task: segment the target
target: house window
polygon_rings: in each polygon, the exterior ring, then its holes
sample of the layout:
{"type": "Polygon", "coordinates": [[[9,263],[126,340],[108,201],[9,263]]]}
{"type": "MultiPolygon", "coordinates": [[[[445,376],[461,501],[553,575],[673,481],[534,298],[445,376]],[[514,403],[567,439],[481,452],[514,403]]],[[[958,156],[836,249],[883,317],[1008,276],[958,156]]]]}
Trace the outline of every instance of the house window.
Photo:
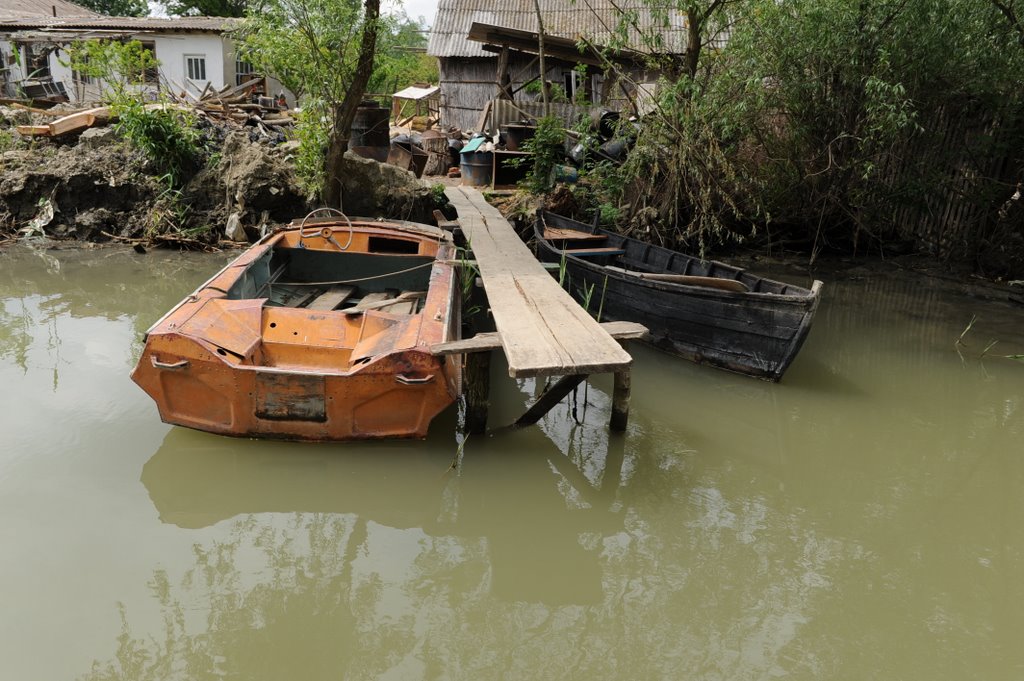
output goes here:
{"type": "Polygon", "coordinates": [[[188,79],[192,81],[207,81],[206,72],[205,55],[185,55],[186,74],[188,79]]]}
{"type": "Polygon", "coordinates": [[[38,44],[30,43],[24,45],[23,62],[27,66],[26,73],[26,77],[30,79],[38,79],[42,80],[51,78],[49,56],[51,51],[38,44]]]}
{"type": "MultiPolygon", "coordinates": [[[[144,70],[143,75],[143,82],[150,84],[159,84],[159,66],[152,66],[144,70]]],[[[140,41],[143,49],[151,55],[153,64],[158,64],[156,57],[156,51],[155,42],[149,41],[140,41]]]]}
{"type": "Polygon", "coordinates": [[[235,64],[236,82],[236,86],[248,81],[257,79],[258,77],[252,64],[241,60],[236,60],[235,64]]]}
{"type": "Polygon", "coordinates": [[[563,77],[563,82],[566,96],[571,100],[576,99],[578,93],[586,97],[584,76],[574,70],[564,72],[563,77]]]}

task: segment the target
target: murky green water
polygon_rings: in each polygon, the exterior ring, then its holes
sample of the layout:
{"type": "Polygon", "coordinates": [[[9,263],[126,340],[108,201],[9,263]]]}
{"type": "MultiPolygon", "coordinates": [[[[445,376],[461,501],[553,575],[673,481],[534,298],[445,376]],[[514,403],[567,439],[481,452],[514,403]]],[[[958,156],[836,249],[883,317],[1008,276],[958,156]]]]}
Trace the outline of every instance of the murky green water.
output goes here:
{"type": "MultiPolygon", "coordinates": [[[[149,399],[127,378],[146,327],[223,263],[224,257],[98,250],[0,253],[0,679],[730,679],[1021,679],[1024,668],[1024,364],[994,356],[1024,353],[1024,308],[955,296],[928,279],[893,275],[826,275],[826,297],[808,344],[781,385],[774,386],[683,363],[644,348],[635,347],[633,414],[627,435],[608,437],[609,383],[601,379],[533,430],[470,438],[460,456],[453,412],[435,422],[428,442],[333,446],[232,440],[163,425],[149,399]],[[976,314],[961,357],[952,343],[976,314]]],[[[511,422],[536,388],[507,380],[495,385],[493,423],[511,422]]]]}

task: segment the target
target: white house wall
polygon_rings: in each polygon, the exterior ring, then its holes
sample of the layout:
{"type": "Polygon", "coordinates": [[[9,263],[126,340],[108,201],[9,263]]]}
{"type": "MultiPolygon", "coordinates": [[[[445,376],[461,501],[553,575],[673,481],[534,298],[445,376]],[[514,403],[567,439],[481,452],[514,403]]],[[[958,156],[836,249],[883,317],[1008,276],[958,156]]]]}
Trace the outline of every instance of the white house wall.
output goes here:
{"type": "MultiPolygon", "coordinates": [[[[197,96],[209,82],[213,90],[236,85],[236,54],[233,41],[218,34],[176,33],[140,33],[131,37],[136,40],[153,44],[161,78],[161,83],[176,93],[186,90],[197,96]],[[187,78],[186,56],[201,56],[205,58],[206,80],[191,81],[187,78]]],[[[102,98],[101,83],[75,84],[70,67],[62,64],[68,60],[67,49],[59,49],[48,56],[52,81],[62,83],[72,102],[95,102],[102,98]]],[[[0,67],[7,70],[0,72],[0,84],[18,82],[25,78],[24,69],[9,58],[16,46],[8,40],[0,38],[0,67]]],[[[294,95],[285,89],[277,79],[267,77],[267,94],[285,93],[288,105],[294,107],[296,103],[294,95]]],[[[11,90],[1,96],[16,96],[11,84],[11,90]]],[[[155,85],[148,85],[146,89],[155,90],[155,85]]]]}
{"type": "Polygon", "coordinates": [[[230,66],[230,71],[226,70],[225,41],[220,35],[206,35],[182,34],[150,37],[138,36],[143,40],[151,40],[155,46],[156,57],[160,62],[160,71],[162,79],[174,91],[185,89],[198,96],[209,82],[213,88],[220,88],[228,84],[234,85],[234,62],[230,66]],[[185,55],[205,57],[206,79],[193,81],[187,78],[185,55]],[[230,81],[225,77],[230,75],[230,81]]]}
{"type": "MultiPolygon", "coordinates": [[[[162,82],[175,92],[185,89],[198,95],[210,81],[212,88],[221,88],[225,85],[234,85],[235,71],[233,51],[224,49],[229,41],[219,35],[193,34],[179,34],[157,35],[147,33],[135,35],[133,39],[153,43],[156,57],[160,63],[159,70],[162,82]],[[204,56],[206,67],[206,80],[191,81],[187,77],[185,56],[204,56]]],[[[67,51],[62,49],[51,54],[48,60],[53,81],[63,83],[71,101],[94,101],[100,98],[99,84],[75,87],[70,67],[60,63],[68,61],[67,51]]],[[[17,64],[10,64],[8,75],[11,81],[19,81],[25,77],[17,64]]],[[[0,53],[6,64],[6,55],[11,54],[12,46],[8,41],[0,41],[0,53]]]]}

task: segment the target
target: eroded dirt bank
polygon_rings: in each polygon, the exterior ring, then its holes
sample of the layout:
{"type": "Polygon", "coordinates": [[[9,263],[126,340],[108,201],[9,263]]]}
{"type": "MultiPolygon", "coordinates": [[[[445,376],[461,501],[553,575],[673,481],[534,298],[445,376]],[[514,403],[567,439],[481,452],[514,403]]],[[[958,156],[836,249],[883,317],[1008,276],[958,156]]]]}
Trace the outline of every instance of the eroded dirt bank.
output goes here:
{"type": "MultiPolygon", "coordinates": [[[[91,241],[118,239],[148,239],[190,245],[214,244],[221,240],[255,240],[263,230],[301,217],[319,205],[304,194],[294,171],[294,142],[277,143],[242,130],[227,131],[209,128],[203,131],[208,140],[201,164],[190,173],[180,189],[170,189],[153,162],[120,138],[114,127],[88,129],[79,136],[23,140],[13,126],[30,122],[28,112],[0,107],[0,241],[11,241],[28,236],[91,241]]],[[[381,216],[428,222],[436,205],[431,187],[407,171],[350,155],[346,156],[345,191],[347,214],[371,217],[381,216]]]]}

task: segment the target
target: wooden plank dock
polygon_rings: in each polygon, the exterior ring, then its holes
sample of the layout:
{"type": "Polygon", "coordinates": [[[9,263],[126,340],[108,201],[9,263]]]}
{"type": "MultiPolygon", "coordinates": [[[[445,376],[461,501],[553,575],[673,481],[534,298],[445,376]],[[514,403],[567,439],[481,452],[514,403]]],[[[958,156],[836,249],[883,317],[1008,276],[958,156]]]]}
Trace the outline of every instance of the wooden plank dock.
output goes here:
{"type": "Polygon", "coordinates": [[[500,347],[505,352],[510,377],[560,376],[513,426],[533,424],[591,374],[612,372],[615,376],[611,421],[612,430],[624,430],[628,421],[631,358],[622,345],[628,340],[645,336],[647,331],[642,325],[628,323],[600,324],[578,305],[534,256],[505,219],[477,190],[469,187],[450,187],[444,192],[458,213],[458,223],[473,253],[483,284],[497,332],[443,344],[431,349],[438,354],[456,354],[465,356],[464,379],[467,409],[466,421],[470,432],[480,432],[486,428],[489,382],[490,351],[500,347]]]}
{"type": "Polygon", "coordinates": [[[445,193],[458,212],[458,220],[476,259],[512,377],[544,376],[617,372],[629,367],[632,357],[591,316],[576,303],[534,256],[497,209],[487,203],[479,191],[470,187],[448,187],[445,193]]]}

